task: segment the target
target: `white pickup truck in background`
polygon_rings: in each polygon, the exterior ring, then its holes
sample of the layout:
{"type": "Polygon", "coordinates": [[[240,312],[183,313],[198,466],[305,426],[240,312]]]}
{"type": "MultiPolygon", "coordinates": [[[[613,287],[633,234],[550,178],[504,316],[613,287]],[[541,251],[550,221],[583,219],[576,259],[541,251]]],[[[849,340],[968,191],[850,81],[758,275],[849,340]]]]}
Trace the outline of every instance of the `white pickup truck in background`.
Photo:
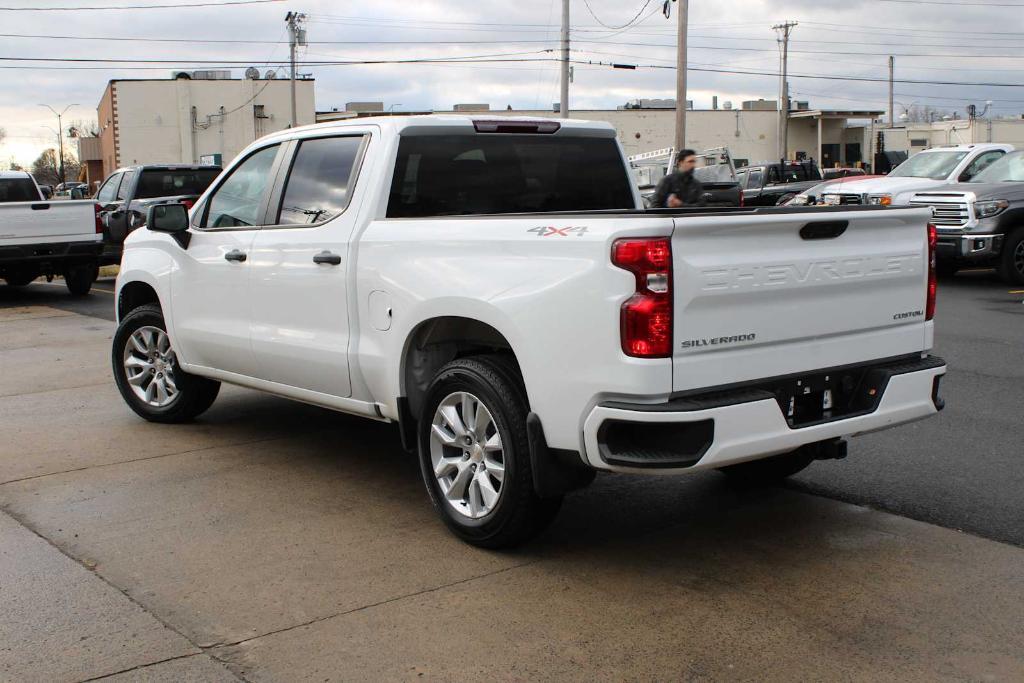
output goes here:
{"type": "Polygon", "coordinates": [[[114,378],[128,407],[152,422],[178,422],[195,418],[212,404],[223,381],[374,419],[399,422],[403,444],[418,452],[425,485],[442,520],[463,540],[486,547],[512,546],[539,532],[554,516],[566,491],[587,485],[597,471],[677,475],[712,468],[746,480],[765,481],[795,473],[817,459],[844,457],[847,437],[929,417],[943,407],[937,391],[946,363],[930,354],[934,331],[934,233],[927,209],[870,207],[644,210],[611,125],[583,121],[424,116],[370,118],[292,129],[260,139],[241,154],[199,199],[190,213],[180,203],[150,207],[146,226],[127,237],[117,287],[118,328],[111,347],[114,378]]]}
{"type": "Polygon", "coordinates": [[[102,227],[97,220],[97,204],[90,200],[45,201],[31,174],[4,170],[0,175],[0,275],[9,286],[22,286],[41,276],[62,276],[71,294],[82,295],[88,293],[98,274],[99,257],[102,251],[102,227]]]}
{"type": "Polygon", "coordinates": [[[1007,153],[1015,150],[1012,144],[980,143],[943,146],[927,149],[915,154],[894,169],[886,176],[859,180],[853,179],[829,185],[821,194],[820,204],[835,205],[861,205],[904,206],[909,204],[916,193],[933,189],[951,183],[968,181],[1007,153]]]}

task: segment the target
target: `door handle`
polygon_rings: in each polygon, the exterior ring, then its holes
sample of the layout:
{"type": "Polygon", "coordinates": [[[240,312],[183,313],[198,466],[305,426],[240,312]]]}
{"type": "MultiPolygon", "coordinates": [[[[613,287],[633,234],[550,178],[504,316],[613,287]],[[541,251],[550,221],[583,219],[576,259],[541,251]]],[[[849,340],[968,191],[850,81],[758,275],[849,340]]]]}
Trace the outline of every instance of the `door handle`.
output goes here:
{"type": "Polygon", "coordinates": [[[848,221],[842,220],[836,221],[820,221],[808,223],[801,229],[799,233],[802,239],[806,240],[821,239],[832,239],[838,237],[844,233],[848,226],[848,221]]]}
{"type": "Polygon", "coordinates": [[[340,265],[341,261],[341,256],[330,252],[330,251],[325,250],[313,256],[313,262],[316,264],[340,265]]]}
{"type": "Polygon", "coordinates": [[[237,249],[232,250],[224,255],[225,260],[239,262],[244,262],[248,256],[245,253],[237,249]]]}

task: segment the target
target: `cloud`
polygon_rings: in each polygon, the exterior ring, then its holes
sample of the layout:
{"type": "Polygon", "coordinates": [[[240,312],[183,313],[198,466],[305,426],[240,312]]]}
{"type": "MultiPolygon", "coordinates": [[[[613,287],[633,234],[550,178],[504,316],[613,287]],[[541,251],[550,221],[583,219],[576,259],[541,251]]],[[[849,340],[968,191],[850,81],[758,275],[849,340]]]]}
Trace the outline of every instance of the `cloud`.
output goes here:
{"type": "MultiPolygon", "coordinates": [[[[92,64],[48,64],[60,68],[44,70],[0,69],[0,124],[8,133],[0,158],[30,162],[54,136],[40,126],[57,124],[40,101],[58,108],[77,102],[72,118],[92,118],[106,83],[112,78],[167,77],[175,66],[192,69],[238,60],[261,65],[283,64],[287,57],[284,15],[289,10],[306,12],[309,46],[299,53],[304,60],[399,59],[531,52],[509,58],[543,61],[465,65],[382,65],[301,67],[315,76],[317,108],[341,107],[348,101],[377,100],[409,110],[446,109],[459,102],[486,102],[495,107],[547,108],[558,99],[558,47],[560,0],[421,0],[417,2],[382,0],[356,5],[325,0],[290,1],[278,4],[192,9],[101,12],[0,12],[0,32],[11,34],[62,35],[181,39],[187,42],[96,41],[3,37],[3,56],[187,60],[135,70],[92,64]],[[197,42],[204,39],[259,40],[257,44],[197,42]],[[313,41],[362,41],[327,45],[313,41]]],[[[779,63],[771,25],[789,19],[799,21],[791,41],[791,90],[795,98],[810,100],[814,106],[842,108],[885,108],[887,83],[809,79],[802,75],[846,76],[885,79],[889,53],[923,54],[897,58],[898,79],[1023,83],[1020,32],[1024,14],[1012,8],[919,5],[858,0],[830,4],[814,0],[743,0],[737,3],[691,3],[689,61],[694,68],[775,73],[779,63]],[[976,59],[977,54],[1007,56],[976,59]]],[[[647,4],[642,22],[623,33],[602,29],[581,0],[572,0],[573,59],[669,66],[675,63],[675,17],[664,19],[658,0],[647,4]]],[[[577,64],[570,102],[579,108],[612,108],[639,97],[674,97],[675,75],[672,69],[614,70],[607,66],[577,64]]],[[[996,115],[1024,111],[1024,88],[897,84],[897,106],[926,105],[963,112],[968,104],[994,100],[996,115]]],[[[690,98],[705,108],[716,93],[722,101],[777,96],[777,76],[691,71],[688,77],[690,98]]],[[[590,0],[589,4],[604,24],[617,25],[630,20],[644,0],[590,0]]]]}

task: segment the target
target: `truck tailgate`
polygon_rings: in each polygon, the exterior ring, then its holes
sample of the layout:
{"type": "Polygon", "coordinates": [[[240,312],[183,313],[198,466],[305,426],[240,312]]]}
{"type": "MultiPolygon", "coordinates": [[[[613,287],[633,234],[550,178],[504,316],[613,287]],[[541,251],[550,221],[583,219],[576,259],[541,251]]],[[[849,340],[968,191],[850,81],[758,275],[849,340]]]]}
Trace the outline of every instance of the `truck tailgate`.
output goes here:
{"type": "Polygon", "coordinates": [[[64,200],[58,201],[0,203],[0,246],[30,244],[89,241],[98,241],[103,237],[96,233],[94,202],[87,200],[64,200]]]}
{"type": "Polygon", "coordinates": [[[673,390],[678,392],[835,367],[918,352],[930,345],[930,325],[925,323],[928,270],[927,226],[931,213],[921,209],[869,210],[677,217],[672,238],[674,266],[674,315],[673,390]]]}

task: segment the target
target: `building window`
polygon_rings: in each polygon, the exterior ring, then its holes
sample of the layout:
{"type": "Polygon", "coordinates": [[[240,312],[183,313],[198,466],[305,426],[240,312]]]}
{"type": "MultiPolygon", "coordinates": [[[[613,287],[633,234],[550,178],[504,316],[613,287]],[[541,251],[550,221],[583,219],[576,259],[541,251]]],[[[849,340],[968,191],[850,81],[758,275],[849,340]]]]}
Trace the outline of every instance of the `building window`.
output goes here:
{"type": "Polygon", "coordinates": [[[910,139],[910,147],[928,147],[928,140],[922,138],[910,139]]]}

